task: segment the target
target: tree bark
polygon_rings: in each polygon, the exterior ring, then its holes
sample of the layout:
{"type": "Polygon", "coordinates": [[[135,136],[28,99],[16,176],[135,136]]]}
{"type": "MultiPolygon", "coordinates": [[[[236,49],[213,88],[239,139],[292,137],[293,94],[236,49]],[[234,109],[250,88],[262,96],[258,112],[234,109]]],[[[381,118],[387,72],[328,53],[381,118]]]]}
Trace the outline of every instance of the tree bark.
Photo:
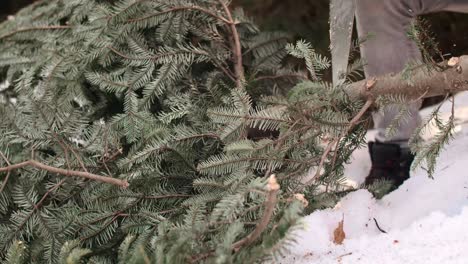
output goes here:
{"type": "Polygon", "coordinates": [[[468,54],[460,57],[452,57],[449,61],[445,61],[440,64],[442,70],[433,70],[429,71],[423,67],[418,68],[409,73],[409,79],[404,79],[404,72],[397,74],[391,74],[371,79],[368,79],[353,83],[346,87],[345,90],[352,99],[371,100],[383,95],[405,95],[408,100],[412,100],[458,92],[468,90],[468,54]]]}

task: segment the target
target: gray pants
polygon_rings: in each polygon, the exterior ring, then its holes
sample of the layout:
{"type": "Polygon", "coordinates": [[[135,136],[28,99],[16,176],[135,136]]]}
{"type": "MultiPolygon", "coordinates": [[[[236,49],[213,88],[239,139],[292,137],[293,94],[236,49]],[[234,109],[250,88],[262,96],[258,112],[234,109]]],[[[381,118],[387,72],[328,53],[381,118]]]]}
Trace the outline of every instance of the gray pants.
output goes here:
{"type": "MultiPolygon", "coordinates": [[[[402,71],[407,63],[413,61],[421,61],[421,54],[416,44],[407,37],[407,31],[411,23],[418,15],[442,11],[451,11],[468,13],[468,0],[356,0],[357,9],[356,16],[358,32],[361,37],[371,34],[372,36],[369,40],[365,42],[361,48],[361,53],[367,64],[364,69],[367,78],[390,73],[396,73],[402,71]]],[[[400,111],[397,106],[389,106],[379,113],[373,113],[375,126],[377,130],[376,140],[383,142],[392,142],[399,143],[404,146],[414,131],[419,125],[421,121],[419,114],[420,102],[409,104],[409,110],[411,114],[411,118],[400,123],[396,133],[393,133],[391,137],[386,137],[385,132],[400,111]]]]}

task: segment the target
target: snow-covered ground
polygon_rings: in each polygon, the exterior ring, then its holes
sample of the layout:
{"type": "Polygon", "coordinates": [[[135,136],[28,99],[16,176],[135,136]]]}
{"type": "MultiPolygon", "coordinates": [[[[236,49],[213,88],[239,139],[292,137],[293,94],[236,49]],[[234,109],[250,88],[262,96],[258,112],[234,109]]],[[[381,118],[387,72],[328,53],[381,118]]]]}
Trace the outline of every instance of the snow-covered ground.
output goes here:
{"type": "MultiPolygon", "coordinates": [[[[296,232],[297,243],[291,248],[291,253],[279,263],[286,264],[317,264],[340,263],[384,264],[388,263],[455,264],[468,264],[468,93],[461,93],[455,99],[457,124],[455,138],[445,149],[438,160],[435,179],[429,179],[425,171],[421,169],[412,173],[411,177],[398,189],[379,200],[375,200],[367,190],[361,190],[348,194],[335,208],[315,212],[304,218],[304,229],[296,232]],[[334,245],[333,240],[333,232],[343,218],[346,237],[342,245],[334,245]],[[388,233],[380,232],[379,228],[388,233]]],[[[366,149],[360,149],[354,153],[352,162],[346,167],[346,175],[351,183],[358,184],[362,183],[370,168],[370,160],[366,149]]],[[[448,118],[452,104],[448,102],[442,107],[443,117],[448,118]]],[[[427,108],[420,113],[426,117],[432,110],[427,108]]],[[[431,130],[425,136],[428,140],[435,131],[431,130]]],[[[373,132],[369,131],[368,138],[373,138],[373,132]]]]}

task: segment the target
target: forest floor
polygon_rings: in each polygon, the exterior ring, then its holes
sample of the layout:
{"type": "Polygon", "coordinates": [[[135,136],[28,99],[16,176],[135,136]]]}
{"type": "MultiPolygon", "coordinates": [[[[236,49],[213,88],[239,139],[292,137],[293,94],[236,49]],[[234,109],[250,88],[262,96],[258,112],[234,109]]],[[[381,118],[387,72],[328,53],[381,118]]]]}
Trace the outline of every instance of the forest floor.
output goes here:
{"type": "MultiPolygon", "coordinates": [[[[455,96],[455,108],[456,123],[454,139],[446,146],[438,160],[434,179],[430,179],[422,168],[412,172],[411,177],[398,189],[378,200],[374,199],[367,190],[359,190],[349,194],[334,208],[318,211],[304,218],[302,229],[295,232],[296,242],[291,248],[291,253],[279,262],[283,264],[321,264],[336,263],[349,264],[353,263],[372,264],[402,263],[409,264],[464,264],[468,262],[468,91],[455,96]],[[345,239],[341,245],[333,244],[334,231],[344,216],[345,239]]],[[[347,167],[345,172],[350,184],[357,185],[362,183],[370,168],[370,162],[367,147],[356,151],[353,155],[352,161],[347,167]]],[[[441,110],[442,115],[446,121],[451,114],[451,102],[445,102],[441,110]]],[[[438,131],[433,128],[427,131],[424,137],[427,141],[438,131]]],[[[425,109],[420,112],[423,117],[428,116],[433,109],[425,109]]],[[[372,139],[375,131],[369,131],[367,139],[372,139]]]]}

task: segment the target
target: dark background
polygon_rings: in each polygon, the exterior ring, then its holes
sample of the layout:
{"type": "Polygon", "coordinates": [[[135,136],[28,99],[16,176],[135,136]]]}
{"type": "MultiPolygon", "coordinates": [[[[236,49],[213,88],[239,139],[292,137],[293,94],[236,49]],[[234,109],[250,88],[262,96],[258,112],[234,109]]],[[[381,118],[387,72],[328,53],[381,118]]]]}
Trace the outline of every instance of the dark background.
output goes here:
{"type": "MultiPolygon", "coordinates": [[[[329,0],[234,0],[234,4],[242,6],[264,29],[283,30],[296,34],[297,37],[305,38],[314,44],[315,48],[323,53],[327,53],[329,45],[328,30],[329,0]]],[[[453,56],[458,56],[462,54],[468,54],[468,14],[460,14],[454,13],[442,12],[435,14],[427,15],[423,17],[428,20],[435,37],[439,44],[443,54],[450,54],[453,56]]]]}
{"type": "MultiPolygon", "coordinates": [[[[241,7],[265,30],[276,30],[289,32],[296,38],[302,38],[307,40],[313,44],[314,48],[322,54],[329,55],[328,19],[329,9],[329,0],[233,0],[233,5],[241,7]]],[[[433,33],[439,43],[442,54],[449,54],[453,56],[458,56],[464,54],[468,54],[468,14],[444,13],[436,13],[424,17],[430,22],[433,33]]],[[[4,20],[8,15],[12,15],[22,7],[36,0],[0,0],[0,21],[4,20]]]]}
{"type": "Polygon", "coordinates": [[[8,15],[13,14],[18,10],[26,5],[35,1],[36,0],[0,0],[0,20],[2,21],[7,18],[5,17],[8,15]]]}
{"type": "MultiPolygon", "coordinates": [[[[264,30],[276,30],[287,31],[293,34],[298,38],[303,38],[313,43],[316,49],[322,53],[328,53],[329,40],[328,39],[328,28],[329,0],[233,0],[234,6],[241,6],[264,30]]],[[[432,26],[432,30],[440,44],[441,51],[445,54],[449,53],[455,56],[463,54],[468,54],[468,14],[442,13],[426,16],[432,26]]],[[[7,15],[13,14],[22,7],[36,0],[0,0],[0,21],[6,19],[7,15]]]]}

